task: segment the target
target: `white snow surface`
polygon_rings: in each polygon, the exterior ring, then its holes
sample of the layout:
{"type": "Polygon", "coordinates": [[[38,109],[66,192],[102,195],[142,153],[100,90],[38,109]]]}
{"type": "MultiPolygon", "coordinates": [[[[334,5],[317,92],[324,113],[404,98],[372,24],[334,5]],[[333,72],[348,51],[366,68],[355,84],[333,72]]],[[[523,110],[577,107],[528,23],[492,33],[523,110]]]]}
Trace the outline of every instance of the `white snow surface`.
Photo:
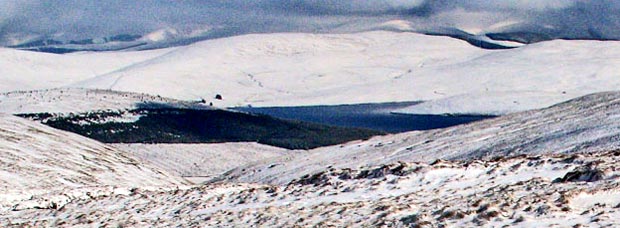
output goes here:
{"type": "MultiPolygon", "coordinates": [[[[1,183],[4,188],[0,193],[0,226],[71,227],[84,226],[163,227],[232,227],[247,226],[270,227],[413,227],[427,225],[454,227],[499,227],[510,226],[529,227],[620,226],[618,204],[620,172],[617,168],[620,157],[620,92],[607,92],[582,97],[544,109],[523,112],[452,128],[392,135],[299,153],[275,154],[276,148],[263,147],[265,151],[278,157],[232,170],[204,185],[182,185],[183,181],[155,170],[115,148],[14,117],[0,116],[1,183]]],[[[136,152],[146,154],[141,148],[155,148],[155,154],[175,153],[173,147],[138,145],[136,152]]],[[[225,150],[238,145],[220,144],[213,147],[225,150]]],[[[213,157],[231,163],[237,158],[229,160],[216,152],[213,157]]],[[[201,145],[193,145],[183,150],[200,150],[201,145]]],[[[170,163],[187,164],[187,160],[174,160],[170,163]]],[[[164,162],[165,156],[151,161],[164,162]]]]}
{"type": "Polygon", "coordinates": [[[212,144],[110,144],[110,146],[126,151],[132,156],[146,164],[150,164],[177,176],[181,176],[185,178],[213,177],[221,174],[229,170],[237,167],[252,164],[270,158],[277,157],[291,153],[304,153],[304,151],[295,151],[254,143],[216,143],[212,144]]]}
{"type": "Polygon", "coordinates": [[[44,89],[64,86],[76,82],[99,75],[109,73],[140,62],[153,58],[153,56],[161,55],[171,50],[165,49],[136,52],[84,52],[62,55],[18,50],[7,48],[0,48],[0,88],[0,92],[6,92],[20,90],[29,90],[44,89]]]}
{"type": "Polygon", "coordinates": [[[165,186],[176,185],[186,183],[182,179],[147,165],[143,165],[137,160],[127,155],[127,153],[87,138],[58,130],[30,121],[16,117],[0,114],[0,165],[0,198],[13,194],[24,194],[29,191],[54,189],[59,188],[73,188],[99,186],[135,186],[165,186]]]}
{"type": "Polygon", "coordinates": [[[60,88],[56,89],[51,89],[28,91],[20,91],[0,93],[0,113],[22,114],[23,113],[52,113],[56,114],[79,113],[84,113],[94,111],[124,111],[147,107],[154,107],[158,105],[163,105],[169,107],[201,109],[207,109],[212,108],[195,102],[184,101],[139,93],[123,92],[107,90],[70,88],[60,88]]]}
{"type": "Polygon", "coordinates": [[[417,67],[424,64],[437,65],[457,62],[473,55],[479,55],[485,52],[459,40],[449,38],[428,36],[410,33],[369,32],[365,33],[340,35],[290,34],[271,34],[249,35],[206,41],[179,48],[166,54],[116,72],[85,80],[72,86],[95,88],[107,88],[124,91],[138,91],[183,99],[194,99],[199,96],[209,98],[221,93],[227,106],[256,105],[273,105],[355,103],[374,101],[401,101],[404,97],[392,95],[389,89],[373,93],[378,98],[372,98],[367,94],[356,96],[369,90],[357,91],[365,86],[373,86],[406,76],[417,67]]]}
{"type": "Polygon", "coordinates": [[[92,189],[91,197],[83,197],[73,192],[65,193],[78,195],[59,207],[43,207],[45,202],[58,202],[56,195],[42,195],[23,200],[12,207],[0,210],[0,223],[4,226],[72,227],[79,226],[170,227],[408,227],[427,225],[451,227],[503,227],[508,226],[529,227],[618,226],[620,213],[616,207],[618,200],[605,200],[606,197],[618,197],[618,171],[615,167],[620,157],[614,152],[596,154],[508,158],[494,161],[440,162],[431,165],[422,163],[398,163],[352,169],[326,169],[319,173],[301,178],[284,186],[249,184],[211,184],[199,186],[163,189],[92,189]],[[576,180],[595,173],[601,174],[597,179],[576,180]],[[586,172],[588,164],[596,164],[586,172]]]}
{"type": "Polygon", "coordinates": [[[96,88],[145,93],[185,100],[205,99],[217,106],[286,106],[429,100],[448,98],[460,101],[441,105],[442,109],[414,109],[413,112],[481,113],[503,113],[547,106],[551,103],[591,93],[618,89],[620,82],[616,68],[620,63],[620,41],[598,41],[558,40],[538,43],[507,50],[485,50],[474,47],[463,41],[446,37],[421,35],[416,33],[375,31],[350,34],[306,34],[292,33],[247,35],[204,41],[186,46],[153,51],[137,52],[80,53],[64,55],[57,55],[2,49],[0,60],[6,62],[0,70],[0,91],[42,89],[63,86],[96,88]],[[498,96],[479,100],[487,92],[498,96]],[[222,101],[214,99],[216,93],[224,96],[222,101]]]}
{"type": "Polygon", "coordinates": [[[365,141],[350,142],[346,144],[315,149],[297,157],[293,154],[287,155],[259,164],[238,168],[225,178],[241,182],[282,184],[304,175],[319,172],[327,167],[342,168],[353,168],[369,165],[377,165],[400,161],[411,162],[431,162],[438,159],[461,160],[519,155],[524,154],[534,155],[543,154],[564,154],[613,150],[620,148],[620,92],[608,92],[585,96],[541,110],[527,111],[449,128],[426,131],[420,131],[375,137],[365,141]]]}
{"type": "Polygon", "coordinates": [[[503,115],[520,111],[546,107],[574,98],[575,94],[533,91],[512,91],[494,92],[488,91],[477,93],[459,95],[428,101],[405,108],[391,111],[392,113],[407,114],[439,115],[446,114],[468,114],[503,115]]]}

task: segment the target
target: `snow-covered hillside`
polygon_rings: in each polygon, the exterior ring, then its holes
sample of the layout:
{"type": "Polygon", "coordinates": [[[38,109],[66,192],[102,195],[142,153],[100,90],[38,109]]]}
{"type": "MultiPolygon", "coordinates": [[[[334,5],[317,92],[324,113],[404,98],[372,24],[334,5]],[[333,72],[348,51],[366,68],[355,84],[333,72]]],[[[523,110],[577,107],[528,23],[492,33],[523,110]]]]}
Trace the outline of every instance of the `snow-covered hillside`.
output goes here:
{"type": "Polygon", "coordinates": [[[509,91],[499,92],[486,91],[482,92],[459,95],[428,101],[401,109],[392,110],[392,113],[407,114],[437,115],[448,114],[475,114],[500,115],[550,106],[575,97],[579,92],[564,93],[532,91],[509,91]]]}
{"type": "MultiPolygon", "coordinates": [[[[440,226],[457,227],[503,227],[508,226],[531,227],[543,227],[618,226],[620,213],[617,209],[620,193],[618,186],[618,171],[615,167],[620,157],[618,152],[596,154],[510,158],[493,161],[439,162],[434,164],[400,163],[350,169],[327,169],[313,175],[306,176],[281,186],[250,184],[215,184],[176,189],[147,190],[139,188],[120,193],[108,192],[97,196],[74,199],[58,208],[37,208],[20,206],[15,210],[0,210],[0,223],[4,226],[43,226],[66,227],[82,226],[163,227],[244,227],[248,226],[269,227],[408,227],[440,226]]],[[[40,196],[24,200],[23,204],[48,200],[54,202],[50,196],[40,196]]]]}
{"type": "Polygon", "coordinates": [[[17,114],[30,113],[82,113],[94,111],[122,111],[149,107],[153,108],[159,105],[163,107],[185,108],[198,109],[212,109],[205,104],[201,104],[197,101],[184,101],[139,93],[123,92],[107,90],[71,88],[63,88],[61,89],[54,89],[0,93],[0,112],[5,113],[17,114]]]}
{"type": "MultiPolygon", "coordinates": [[[[267,156],[276,158],[234,169],[204,185],[188,186],[176,178],[168,176],[123,155],[119,150],[99,144],[13,117],[0,117],[0,151],[21,149],[6,158],[2,179],[5,189],[20,189],[15,192],[2,191],[0,199],[0,225],[5,226],[51,226],[68,227],[89,225],[116,226],[245,226],[249,225],[276,227],[301,226],[380,226],[403,227],[426,225],[465,227],[482,226],[564,227],[581,226],[618,226],[619,181],[620,142],[620,91],[589,95],[544,109],[518,113],[448,129],[384,136],[364,141],[299,153],[280,153],[274,148],[262,147],[267,156]],[[93,185],[74,182],[83,179],[93,185]],[[43,146],[53,150],[40,151],[43,146]],[[76,153],[82,157],[67,156],[76,153]],[[17,175],[28,178],[11,178],[17,175]]],[[[138,146],[133,153],[145,155],[144,159],[164,168],[163,159],[172,158],[171,164],[189,165],[187,157],[178,160],[171,147],[156,145],[138,146]],[[144,152],[154,148],[154,153],[144,152]]],[[[177,156],[197,153],[229,164],[238,158],[221,156],[219,149],[227,150],[242,145],[223,144],[211,154],[199,152],[199,145],[189,146],[177,156]]],[[[185,172],[179,168],[167,167],[174,172],[185,172]]]]}
{"type": "Polygon", "coordinates": [[[343,145],[316,149],[300,156],[292,154],[249,167],[242,167],[229,174],[229,178],[244,182],[285,183],[301,176],[321,171],[327,167],[342,168],[354,168],[366,165],[377,165],[401,161],[418,161],[431,162],[437,159],[464,160],[479,158],[510,156],[521,154],[557,154],[606,151],[620,148],[620,91],[596,94],[583,97],[545,109],[517,113],[483,121],[437,130],[414,132],[376,137],[366,141],[349,143],[343,145]]]}
{"type": "MultiPolygon", "coordinates": [[[[76,53],[65,55],[55,55],[3,49],[0,61],[6,62],[1,70],[0,91],[52,88],[61,86],[82,87],[138,92],[186,100],[204,99],[218,106],[277,106],[430,100],[447,98],[459,100],[460,107],[453,102],[438,112],[482,112],[503,113],[541,107],[590,93],[616,89],[620,84],[615,68],[620,62],[620,41],[599,41],[557,40],[528,45],[516,49],[502,50],[485,50],[474,47],[463,41],[446,37],[379,31],[351,34],[271,34],[249,35],[203,41],[187,46],[143,52],[76,53]],[[501,94],[487,101],[480,101],[480,94],[501,94]],[[213,99],[219,93],[224,100],[213,99]]],[[[429,113],[434,110],[414,108],[411,112],[429,113]]]]}
{"type": "Polygon", "coordinates": [[[110,144],[114,147],[126,151],[132,156],[147,164],[150,164],[177,176],[181,176],[187,179],[196,180],[220,175],[224,172],[237,167],[255,163],[259,161],[280,156],[291,153],[303,153],[303,151],[293,151],[275,147],[268,146],[256,143],[219,143],[215,144],[110,144]]]}
{"type": "Polygon", "coordinates": [[[173,176],[151,166],[144,165],[124,152],[98,142],[73,134],[53,129],[43,125],[16,117],[0,114],[0,177],[1,198],[13,194],[23,194],[28,191],[59,188],[72,188],[109,185],[118,186],[167,186],[185,183],[182,179],[173,176]]]}
{"type": "Polygon", "coordinates": [[[17,50],[0,47],[0,92],[6,92],[18,90],[26,90],[45,89],[63,86],[89,78],[123,69],[123,68],[152,58],[164,54],[170,50],[164,49],[139,52],[122,52],[76,53],[64,55],[52,54],[17,50]]]}
{"type": "Polygon", "coordinates": [[[277,105],[355,103],[374,101],[393,101],[410,100],[411,95],[394,95],[403,91],[379,90],[372,92],[367,90],[386,82],[406,82],[397,79],[409,77],[422,66],[449,64],[484,54],[485,52],[462,41],[445,37],[435,37],[409,33],[371,32],[358,34],[336,35],[292,34],[272,34],[250,35],[206,41],[179,48],[165,55],[113,73],[99,76],[73,85],[78,87],[103,88],[125,91],[138,91],[183,99],[210,98],[220,93],[227,105],[277,105]],[[357,90],[370,86],[364,90],[357,90]]]}

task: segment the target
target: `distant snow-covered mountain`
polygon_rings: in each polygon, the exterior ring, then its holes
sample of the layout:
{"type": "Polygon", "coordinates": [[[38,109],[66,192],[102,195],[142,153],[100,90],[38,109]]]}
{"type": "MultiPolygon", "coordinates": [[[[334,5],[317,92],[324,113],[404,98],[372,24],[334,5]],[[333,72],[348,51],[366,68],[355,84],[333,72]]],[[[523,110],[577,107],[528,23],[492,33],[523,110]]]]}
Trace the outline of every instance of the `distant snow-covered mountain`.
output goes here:
{"type": "MultiPolygon", "coordinates": [[[[186,46],[146,51],[84,52],[59,55],[4,49],[0,49],[0,62],[4,67],[0,71],[0,91],[43,89],[59,87],[81,87],[146,93],[185,100],[204,100],[218,106],[284,106],[430,100],[443,99],[459,99],[458,104],[468,107],[449,106],[452,110],[440,110],[445,113],[464,112],[503,113],[542,107],[590,93],[618,89],[620,78],[616,77],[614,66],[620,63],[617,53],[620,43],[615,41],[554,40],[503,50],[488,50],[477,48],[463,41],[446,37],[384,31],[349,34],[312,34],[292,33],[248,35],[204,41],[186,46]],[[501,94],[501,96],[482,96],[493,100],[481,101],[480,94],[501,94]]],[[[421,109],[409,109],[415,112],[428,112],[421,109]]]]}
{"type": "MultiPolygon", "coordinates": [[[[22,50],[51,53],[60,54],[89,51],[93,52],[112,51],[133,51],[157,49],[188,45],[198,42],[219,38],[229,37],[237,34],[233,32],[222,31],[216,32],[212,31],[206,34],[202,31],[183,34],[173,29],[160,29],[144,35],[135,35],[123,34],[106,37],[77,40],[61,41],[47,38],[41,39],[30,40],[14,45],[10,45],[6,47],[22,50]]],[[[508,49],[517,47],[527,43],[531,43],[543,41],[552,39],[542,35],[539,36],[546,37],[538,39],[529,37],[524,38],[518,33],[508,33],[477,34],[473,34],[454,28],[434,28],[430,30],[422,30],[418,31],[412,29],[400,27],[394,23],[408,23],[397,21],[389,21],[377,27],[368,30],[372,31],[417,32],[429,35],[451,37],[465,41],[476,47],[486,49],[508,49]]]]}
{"type": "Polygon", "coordinates": [[[439,34],[459,38],[484,48],[502,48],[498,41],[529,43],[559,39],[616,40],[620,38],[618,19],[620,4],[612,0],[590,1],[503,1],[499,2],[446,0],[438,1],[419,0],[411,1],[394,0],[374,1],[331,0],[327,1],[301,0],[294,1],[276,0],[243,1],[239,0],[221,1],[177,1],[165,2],[150,0],[135,2],[111,3],[107,1],[87,2],[75,0],[58,0],[53,2],[37,0],[25,1],[2,1],[0,6],[3,10],[0,14],[0,46],[48,52],[63,53],[83,50],[104,51],[127,49],[141,50],[185,45],[204,40],[250,34],[293,32],[332,34],[382,30],[439,34]]]}
{"type": "Polygon", "coordinates": [[[16,44],[8,45],[5,47],[21,50],[60,54],[89,51],[94,52],[99,52],[129,50],[133,51],[159,49],[185,45],[205,40],[235,35],[224,31],[205,33],[210,30],[180,31],[170,28],[164,28],[153,31],[149,33],[139,35],[131,34],[121,34],[104,37],[96,37],[77,40],[57,40],[53,38],[42,37],[42,38],[25,40],[16,44]]]}

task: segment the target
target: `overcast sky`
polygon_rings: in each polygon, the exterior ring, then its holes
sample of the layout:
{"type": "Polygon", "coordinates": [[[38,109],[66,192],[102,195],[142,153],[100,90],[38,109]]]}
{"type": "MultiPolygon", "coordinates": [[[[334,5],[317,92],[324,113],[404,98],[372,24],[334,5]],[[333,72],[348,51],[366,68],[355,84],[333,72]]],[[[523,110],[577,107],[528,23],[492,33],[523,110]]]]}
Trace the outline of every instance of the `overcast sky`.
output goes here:
{"type": "Polygon", "coordinates": [[[409,21],[413,30],[441,27],[455,27],[473,32],[490,31],[512,23],[521,25],[517,30],[548,30],[565,37],[576,38],[590,38],[595,35],[604,38],[620,38],[620,1],[612,0],[411,0],[378,0],[374,1],[354,0],[190,0],[183,1],[143,0],[138,1],[116,0],[1,0],[0,6],[0,42],[5,44],[28,37],[46,36],[61,39],[75,39],[108,36],[119,34],[145,34],[161,28],[172,28],[184,33],[190,33],[194,31],[228,31],[236,34],[263,32],[348,32],[373,28],[384,22],[392,20],[400,20],[409,21]]]}

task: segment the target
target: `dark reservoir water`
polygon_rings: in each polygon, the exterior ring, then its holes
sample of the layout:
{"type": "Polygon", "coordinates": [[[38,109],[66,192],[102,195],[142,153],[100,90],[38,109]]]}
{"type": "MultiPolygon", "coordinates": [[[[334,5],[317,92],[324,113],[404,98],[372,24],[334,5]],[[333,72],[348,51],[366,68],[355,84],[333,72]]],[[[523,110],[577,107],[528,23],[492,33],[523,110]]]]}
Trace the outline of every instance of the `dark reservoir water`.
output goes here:
{"type": "Polygon", "coordinates": [[[380,103],[348,105],[322,106],[280,107],[262,107],[258,108],[246,107],[232,108],[235,110],[257,114],[262,114],[274,117],[318,123],[337,126],[366,128],[393,133],[403,132],[417,130],[425,130],[443,128],[485,119],[494,117],[496,116],[474,115],[415,115],[393,114],[391,111],[402,108],[421,103],[422,102],[395,102],[393,103],[380,103]]]}

